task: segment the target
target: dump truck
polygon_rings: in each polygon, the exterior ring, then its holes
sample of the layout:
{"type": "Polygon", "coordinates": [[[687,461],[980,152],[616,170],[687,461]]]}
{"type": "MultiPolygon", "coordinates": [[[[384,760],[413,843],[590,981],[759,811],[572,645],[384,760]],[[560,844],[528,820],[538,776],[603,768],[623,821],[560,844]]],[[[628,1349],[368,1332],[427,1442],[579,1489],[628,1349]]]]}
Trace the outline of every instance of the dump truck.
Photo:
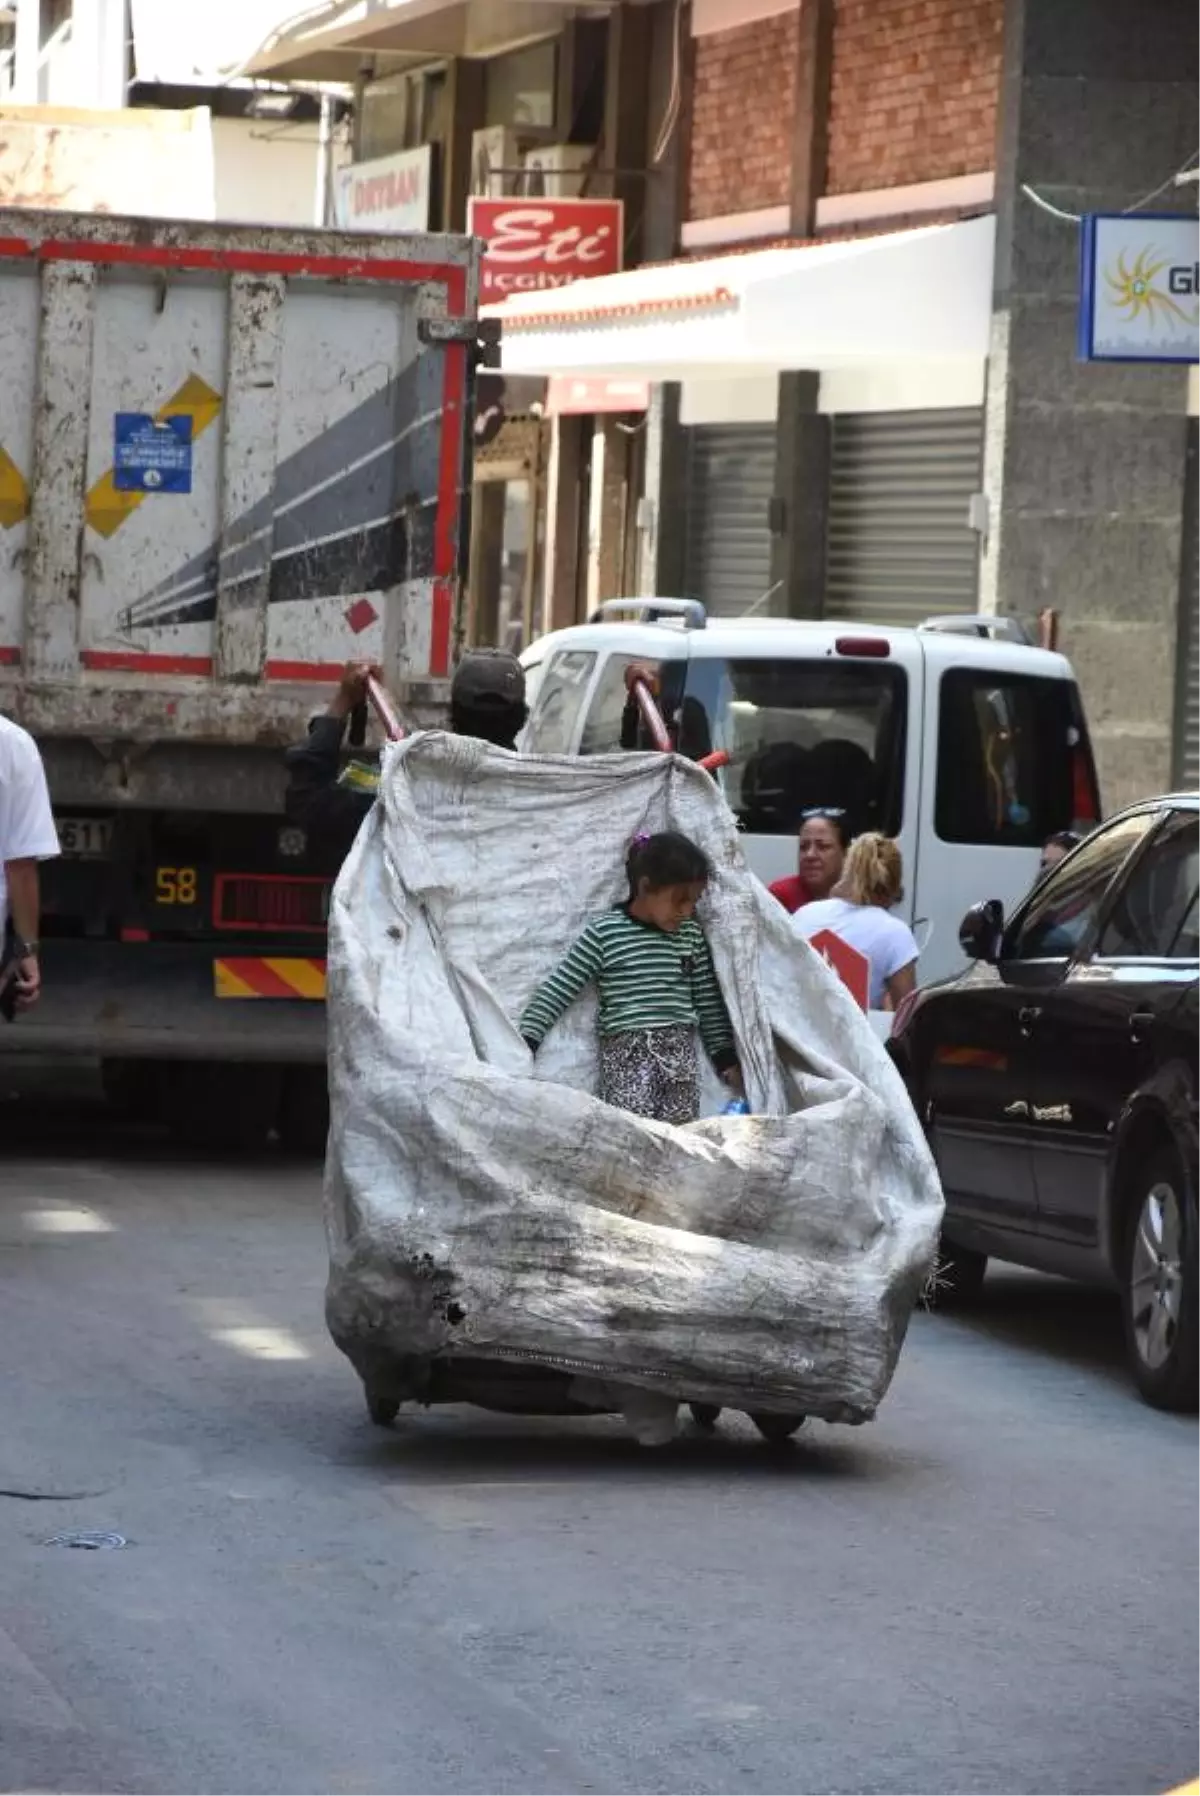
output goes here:
{"type": "Polygon", "coordinates": [[[0,211],[0,708],[37,738],[47,771],[63,855],[43,868],[42,1000],[0,1033],[0,1053],[96,1056],[112,1092],[202,1140],[312,1130],[323,1090],[325,921],[334,869],[283,814],[284,747],[301,736],[348,658],[376,659],[410,723],[444,715],[466,565],[479,248],[468,236],[370,236],[26,210],[0,211]]]}

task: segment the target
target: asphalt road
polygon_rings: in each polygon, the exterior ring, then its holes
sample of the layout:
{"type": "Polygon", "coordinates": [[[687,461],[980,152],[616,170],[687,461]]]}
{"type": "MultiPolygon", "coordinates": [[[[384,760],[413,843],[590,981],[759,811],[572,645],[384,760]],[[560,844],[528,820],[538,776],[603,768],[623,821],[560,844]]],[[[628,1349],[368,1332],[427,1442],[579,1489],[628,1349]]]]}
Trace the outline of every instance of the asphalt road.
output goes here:
{"type": "Polygon", "coordinates": [[[994,1273],[971,1320],[919,1316],[879,1420],[857,1432],[809,1424],[790,1450],[771,1452],[740,1422],[656,1453],[637,1449],[616,1422],[538,1422],[443,1409],[380,1431],[367,1424],[356,1381],[322,1330],[323,1253],[317,1168],[278,1160],[190,1163],[154,1142],[100,1131],[89,1108],[0,1104],[0,1788],[39,1791],[1155,1792],[1196,1772],[1196,1424],[1144,1409],[1124,1379],[1114,1309],[1105,1297],[1017,1273],[994,1273]],[[120,1530],[124,1550],[85,1552],[45,1544],[65,1529],[120,1530]]]}

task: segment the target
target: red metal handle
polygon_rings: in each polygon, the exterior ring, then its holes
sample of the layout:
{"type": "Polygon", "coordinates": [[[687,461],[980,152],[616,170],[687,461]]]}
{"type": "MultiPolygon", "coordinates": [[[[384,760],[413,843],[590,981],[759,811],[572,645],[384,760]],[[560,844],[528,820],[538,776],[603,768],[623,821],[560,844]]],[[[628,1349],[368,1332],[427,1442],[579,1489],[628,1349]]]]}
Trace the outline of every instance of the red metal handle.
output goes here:
{"type": "Polygon", "coordinates": [[[658,707],[645,682],[638,679],[633,681],[630,689],[657,750],[668,753],[674,751],[666,724],[658,707]]]}
{"type": "Polygon", "coordinates": [[[392,741],[399,741],[406,735],[388,693],[373,676],[368,675],[365,681],[366,696],[378,718],[387,738],[392,741]]]}

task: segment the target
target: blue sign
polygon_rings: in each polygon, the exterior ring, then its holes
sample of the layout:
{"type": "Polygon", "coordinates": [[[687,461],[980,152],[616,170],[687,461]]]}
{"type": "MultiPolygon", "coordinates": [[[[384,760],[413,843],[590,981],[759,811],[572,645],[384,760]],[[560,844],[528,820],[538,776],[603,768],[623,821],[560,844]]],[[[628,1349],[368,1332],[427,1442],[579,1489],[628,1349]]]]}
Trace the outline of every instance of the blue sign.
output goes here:
{"type": "Polygon", "coordinates": [[[157,419],[148,414],[118,412],[115,416],[114,484],[117,491],[152,493],[189,493],[192,489],[192,443],[193,417],[186,414],[157,419]]]}
{"type": "Polygon", "coordinates": [[[1081,240],[1081,285],[1077,355],[1083,360],[1126,362],[1193,363],[1200,359],[1200,225],[1194,215],[1133,213],[1085,215],[1081,240]]]}

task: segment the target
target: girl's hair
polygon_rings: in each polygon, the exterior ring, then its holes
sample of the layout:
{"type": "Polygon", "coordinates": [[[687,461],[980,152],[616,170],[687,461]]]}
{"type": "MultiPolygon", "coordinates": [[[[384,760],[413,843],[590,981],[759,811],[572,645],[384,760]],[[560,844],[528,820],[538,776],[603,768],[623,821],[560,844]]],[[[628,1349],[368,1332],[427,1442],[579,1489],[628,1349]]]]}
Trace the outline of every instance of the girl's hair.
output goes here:
{"type": "Polygon", "coordinates": [[[854,834],[847,812],[843,807],[817,807],[805,808],[800,815],[798,835],[809,822],[820,821],[826,822],[837,838],[844,853],[850,848],[854,834]]]}
{"type": "Polygon", "coordinates": [[[711,873],[710,863],[704,853],[691,840],[676,832],[663,832],[652,835],[638,835],[631,844],[626,859],[626,870],[631,900],[637,896],[641,882],[645,880],[652,891],[671,886],[707,883],[711,873]]]}
{"type": "Polygon", "coordinates": [[[836,895],[854,904],[892,906],[901,896],[903,871],[901,851],[897,842],[877,832],[868,832],[856,837],[848,850],[842,876],[836,889],[836,895]]]}
{"type": "Polygon", "coordinates": [[[1064,829],[1051,834],[1044,844],[1044,848],[1059,847],[1068,852],[1080,843],[1083,838],[1079,832],[1071,829],[1064,829]]]}

